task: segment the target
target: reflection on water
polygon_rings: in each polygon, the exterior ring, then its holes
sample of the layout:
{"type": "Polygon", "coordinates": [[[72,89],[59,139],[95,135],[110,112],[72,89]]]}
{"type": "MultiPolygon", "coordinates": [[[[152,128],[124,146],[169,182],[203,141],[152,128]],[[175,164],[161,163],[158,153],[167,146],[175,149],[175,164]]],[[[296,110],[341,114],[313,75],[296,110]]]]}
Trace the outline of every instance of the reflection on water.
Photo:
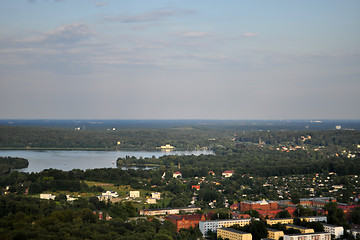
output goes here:
{"type": "MultiPolygon", "coordinates": [[[[208,150],[188,151],[173,151],[169,152],[155,151],[154,152],[148,151],[54,151],[48,150],[44,151],[26,150],[0,150],[0,156],[5,157],[21,157],[29,160],[29,167],[21,170],[24,172],[41,172],[42,170],[52,168],[67,171],[74,169],[80,169],[82,170],[100,168],[116,168],[116,160],[120,157],[133,156],[137,158],[155,157],[157,158],[164,155],[188,155],[213,154],[213,152],[208,150]]],[[[122,167],[122,169],[126,169],[126,167],[122,167]]],[[[136,167],[131,169],[137,169],[136,167]]]]}

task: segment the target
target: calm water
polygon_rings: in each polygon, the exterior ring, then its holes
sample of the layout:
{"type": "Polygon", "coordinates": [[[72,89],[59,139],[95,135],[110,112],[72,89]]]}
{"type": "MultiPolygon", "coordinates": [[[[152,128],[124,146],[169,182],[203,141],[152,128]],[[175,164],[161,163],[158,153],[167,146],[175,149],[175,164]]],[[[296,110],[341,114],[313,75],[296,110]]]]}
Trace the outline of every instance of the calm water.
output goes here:
{"type": "Polygon", "coordinates": [[[117,158],[129,156],[142,157],[153,157],[151,156],[159,157],[165,155],[188,155],[213,154],[213,152],[208,150],[200,151],[181,151],[165,152],[157,151],[153,152],[147,151],[51,151],[15,150],[0,150],[0,156],[5,157],[21,157],[29,160],[29,167],[21,170],[25,172],[41,172],[42,170],[52,168],[67,171],[74,169],[80,169],[82,170],[100,168],[115,168],[117,158]]]}

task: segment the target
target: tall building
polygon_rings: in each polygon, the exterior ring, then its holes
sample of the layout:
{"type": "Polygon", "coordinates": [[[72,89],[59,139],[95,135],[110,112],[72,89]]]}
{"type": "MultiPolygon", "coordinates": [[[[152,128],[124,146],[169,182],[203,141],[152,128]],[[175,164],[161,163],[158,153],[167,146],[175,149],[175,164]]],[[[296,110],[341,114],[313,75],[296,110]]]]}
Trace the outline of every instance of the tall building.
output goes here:
{"type": "Polygon", "coordinates": [[[221,237],[221,238],[225,239],[234,240],[252,240],[252,235],[249,233],[244,232],[235,230],[230,228],[219,228],[217,231],[217,238],[221,237]]]}
{"type": "Polygon", "coordinates": [[[199,224],[199,228],[203,235],[204,236],[206,236],[207,232],[210,230],[213,232],[217,232],[217,229],[225,227],[229,227],[233,225],[237,224],[240,226],[244,226],[249,224],[251,220],[250,218],[246,219],[240,219],[222,220],[204,221],[200,221],[199,224]]]}

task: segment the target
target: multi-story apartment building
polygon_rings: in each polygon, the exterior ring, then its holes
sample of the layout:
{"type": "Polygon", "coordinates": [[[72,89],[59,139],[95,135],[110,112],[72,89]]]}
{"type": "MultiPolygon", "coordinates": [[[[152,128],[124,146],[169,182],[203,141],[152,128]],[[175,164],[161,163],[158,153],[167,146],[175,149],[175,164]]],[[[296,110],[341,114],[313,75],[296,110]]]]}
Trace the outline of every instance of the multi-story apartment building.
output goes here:
{"type": "Polygon", "coordinates": [[[318,233],[314,233],[296,234],[284,235],[283,238],[283,240],[331,240],[331,235],[330,233],[320,232],[318,233]]]}
{"type": "Polygon", "coordinates": [[[286,227],[286,229],[290,229],[291,228],[295,229],[300,230],[301,233],[314,233],[314,229],[304,227],[290,224],[287,224],[286,227]]]}
{"type": "Polygon", "coordinates": [[[278,218],[276,219],[266,219],[267,226],[268,225],[272,225],[280,223],[281,224],[293,224],[293,218],[278,218]]]}
{"type": "Polygon", "coordinates": [[[341,226],[332,225],[328,224],[323,224],[324,230],[326,232],[330,233],[336,237],[334,238],[339,238],[340,236],[344,234],[344,228],[341,226]]]}
{"type": "Polygon", "coordinates": [[[139,211],[140,215],[146,215],[151,216],[158,215],[177,214],[181,213],[179,212],[188,213],[193,213],[199,210],[201,210],[201,208],[197,207],[179,207],[175,208],[170,208],[152,209],[144,209],[139,211]]]}
{"type": "Polygon", "coordinates": [[[199,222],[202,221],[206,221],[207,218],[209,218],[209,215],[201,214],[196,214],[192,215],[169,215],[164,219],[171,221],[177,227],[177,231],[180,231],[180,229],[189,229],[190,227],[195,228],[196,228],[199,226],[199,222]]]}
{"type": "Polygon", "coordinates": [[[206,236],[207,232],[210,230],[213,232],[217,232],[218,228],[229,227],[233,225],[237,224],[240,226],[244,226],[249,224],[251,220],[250,218],[246,219],[240,219],[222,220],[204,221],[200,221],[199,224],[199,228],[203,235],[204,236],[206,236]]]}
{"type": "Polygon", "coordinates": [[[308,222],[327,222],[327,217],[325,216],[309,216],[305,217],[300,217],[301,220],[306,220],[308,222]]]}
{"type": "Polygon", "coordinates": [[[266,211],[273,210],[277,210],[278,208],[278,202],[274,201],[267,201],[264,199],[261,201],[242,201],[240,204],[240,209],[241,211],[254,210],[262,210],[266,211]]]}
{"type": "Polygon", "coordinates": [[[268,232],[268,236],[266,236],[270,239],[278,240],[279,238],[284,236],[284,232],[276,229],[267,228],[268,232]]]}
{"type": "Polygon", "coordinates": [[[230,228],[219,228],[217,231],[217,238],[221,237],[221,238],[225,239],[234,240],[252,240],[252,235],[249,233],[244,232],[235,230],[230,228]]]}

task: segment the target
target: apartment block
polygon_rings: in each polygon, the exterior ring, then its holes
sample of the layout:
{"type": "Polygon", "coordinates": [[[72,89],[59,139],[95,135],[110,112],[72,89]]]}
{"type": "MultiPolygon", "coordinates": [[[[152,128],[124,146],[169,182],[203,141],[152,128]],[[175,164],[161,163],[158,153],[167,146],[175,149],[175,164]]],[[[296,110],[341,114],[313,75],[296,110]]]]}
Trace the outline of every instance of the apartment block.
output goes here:
{"type": "Polygon", "coordinates": [[[221,237],[221,238],[225,239],[234,240],[252,240],[252,235],[249,233],[244,232],[235,230],[230,228],[219,228],[217,231],[217,238],[221,237]]]}

